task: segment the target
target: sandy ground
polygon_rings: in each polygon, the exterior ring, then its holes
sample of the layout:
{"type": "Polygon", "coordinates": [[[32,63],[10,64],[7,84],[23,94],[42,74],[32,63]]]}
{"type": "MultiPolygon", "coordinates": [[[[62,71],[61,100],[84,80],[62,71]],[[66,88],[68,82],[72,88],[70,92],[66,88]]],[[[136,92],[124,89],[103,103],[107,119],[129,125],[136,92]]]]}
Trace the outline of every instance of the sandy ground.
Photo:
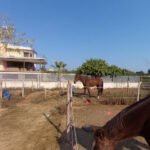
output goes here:
{"type": "MultiPolygon", "coordinates": [[[[57,108],[61,106],[65,106],[66,100],[66,94],[62,95],[59,91],[55,90],[48,90],[46,100],[44,97],[44,92],[40,91],[28,92],[25,98],[22,98],[16,95],[13,97],[12,101],[4,105],[8,107],[0,109],[0,150],[62,150],[69,150],[65,140],[64,140],[66,125],[66,119],[65,110],[57,108]],[[59,131],[53,126],[57,126],[60,131],[59,131]],[[17,99],[17,101],[14,100],[17,99]]],[[[95,97],[90,98],[91,104],[84,104],[85,97],[81,95],[73,97],[73,105],[74,121],[75,129],[77,136],[79,150],[90,150],[92,143],[92,134],[85,132],[80,128],[84,125],[91,124],[101,126],[103,125],[117,113],[123,109],[126,105],[103,105],[99,103],[95,97]]],[[[137,137],[123,142],[117,146],[116,150],[148,150],[149,148],[146,143],[144,139],[140,137],[137,137]]]]}

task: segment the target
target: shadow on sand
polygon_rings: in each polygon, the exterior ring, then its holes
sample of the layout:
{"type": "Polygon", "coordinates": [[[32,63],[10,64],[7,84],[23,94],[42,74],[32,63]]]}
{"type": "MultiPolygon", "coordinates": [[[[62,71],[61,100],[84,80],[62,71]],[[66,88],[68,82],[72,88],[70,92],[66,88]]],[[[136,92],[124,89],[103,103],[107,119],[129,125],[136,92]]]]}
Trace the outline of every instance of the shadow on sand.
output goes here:
{"type": "Polygon", "coordinates": [[[150,150],[150,146],[146,145],[146,144],[139,141],[133,138],[132,138],[130,139],[129,139],[119,143],[116,148],[116,150],[123,150],[123,148],[125,148],[129,150],[150,150]]]}
{"type": "MultiPolygon", "coordinates": [[[[56,139],[58,140],[60,146],[60,150],[71,150],[73,145],[75,145],[75,141],[71,142],[70,139],[66,138],[71,135],[72,136],[74,136],[73,133],[71,133],[67,134],[66,130],[62,132],[59,128],[59,125],[57,125],[51,121],[45,113],[43,113],[43,114],[49,123],[56,129],[59,134],[60,132],[61,137],[56,139]]],[[[81,128],[75,128],[76,133],[77,137],[77,141],[78,145],[81,145],[86,150],[92,150],[93,136],[93,132],[89,131],[89,132],[86,131],[81,128]]],[[[132,138],[133,139],[129,139],[119,143],[116,148],[115,150],[123,150],[125,148],[129,150],[150,150],[150,147],[144,143],[141,142],[137,140],[132,138]]]]}
{"type": "MultiPolygon", "coordinates": [[[[80,145],[86,150],[91,150],[92,148],[93,139],[93,135],[92,132],[87,132],[85,131],[81,128],[76,128],[75,127],[77,136],[78,144],[80,145]]],[[[137,140],[132,138],[133,139],[129,139],[119,143],[115,149],[116,150],[121,150],[125,149],[130,150],[150,150],[150,147],[144,143],[141,142],[137,140]]],[[[60,150],[70,150],[71,148],[71,143],[69,143],[66,139],[67,135],[65,130],[59,140],[60,146],[60,150]]]]}
{"type": "MultiPolygon", "coordinates": [[[[87,150],[91,150],[92,146],[93,137],[92,133],[86,132],[82,129],[80,128],[75,128],[77,136],[77,141],[79,146],[80,145],[86,149],[87,150]]],[[[67,140],[67,136],[68,136],[66,131],[64,131],[62,135],[59,139],[58,142],[59,140],[60,146],[60,150],[71,150],[72,145],[75,145],[75,140],[73,143],[69,143],[71,142],[67,140]]]]}

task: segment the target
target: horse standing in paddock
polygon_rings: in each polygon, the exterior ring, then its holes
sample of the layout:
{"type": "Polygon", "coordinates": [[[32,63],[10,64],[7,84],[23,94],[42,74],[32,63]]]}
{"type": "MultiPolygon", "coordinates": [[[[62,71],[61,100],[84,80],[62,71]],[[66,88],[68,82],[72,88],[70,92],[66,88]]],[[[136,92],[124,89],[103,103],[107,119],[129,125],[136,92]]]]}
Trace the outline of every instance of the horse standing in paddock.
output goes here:
{"type": "Polygon", "coordinates": [[[84,94],[86,94],[86,90],[88,90],[89,97],[90,95],[91,97],[90,91],[90,87],[92,87],[96,86],[98,91],[98,100],[101,93],[102,95],[103,91],[103,81],[100,77],[96,77],[92,76],[94,77],[89,77],[85,75],[76,74],[74,79],[74,83],[78,82],[76,81],[81,81],[84,87],[84,94]]]}
{"type": "Polygon", "coordinates": [[[137,136],[143,136],[146,140],[149,145],[150,145],[150,95],[145,98],[135,103],[128,107],[123,110],[113,118],[109,121],[102,127],[97,128],[94,132],[94,136],[95,140],[94,141],[95,143],[94,150],[114,150],[117,143],[118,144],[122,140],[137,136]]]}

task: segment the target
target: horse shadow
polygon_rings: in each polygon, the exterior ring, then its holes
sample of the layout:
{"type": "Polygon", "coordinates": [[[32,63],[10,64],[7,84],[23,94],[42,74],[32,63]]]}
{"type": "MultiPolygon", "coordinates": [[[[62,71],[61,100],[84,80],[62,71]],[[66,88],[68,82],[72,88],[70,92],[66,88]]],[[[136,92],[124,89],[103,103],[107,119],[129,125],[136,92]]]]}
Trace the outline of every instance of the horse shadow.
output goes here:
{"type": "MultiPolygon", "coordinates": [[[[132,150],[150,150],[150,146],[149,146],[144,143],[137,140],[133,138],[120,142],[116,147],[115,150],[125,150],[123,149],[132,150]]],[[[92,150],[93,137],[93,133],[91,132],[87,132],[85,131],[81,128],[75,128],[76,133],[77,135],[77,139],[78,145],[82,146],[85,150],[92,150]]],[[[67,141],[66,138],[68,136],[66,132],[67,131],[64,131],[61,137],[58,139],[60,147],[60,150],[68,150],[72,149],[71,147],[71,143],[68,143],[71,141],[67,141]]],[[[75,144],[75,143],[76,142],[72,143],[75,144]]]]}
{"type": "Polygon", "coordinates": [[[115,150],[123,150],[125,146],[126,149],[133,150],[150,150],[150,146],[149,146],[144,143],[137,140],[133,138],[129,139],[128,139],[124,141],[119,143],[116,148],[115,150]]]}
{"type": "Polygon", "coordinates": [[[76,93],[78,92],[75,93],[74,91],[73,95],[74,97],[81,98],[94,98],[95,99],[96,98],[97,100],[97,96],[94,94],[92,93],[89,97],[89,94],[88,93],[84,94],[86,93],[78,93],[80,92],[76,93]]]}
{"type": "MultiPolygon", "coordinates": [[[[92,148],[93,139],[93,135],[90,133],[84,131],[83,129],[79,128],[75,128],[76,133],[77,137],[77,141],[78,145],[79,145],[86,149],[87,150],[91,150],[92,148]]],[[[60,146],[60,150],[68,150],[72,149],[72,145],[75,146],[75,142],[74,140],[72,144],[70,140],[67,140],[67,138],[70,133],[68,133],[67,134],[66,129],[62,134],[60,138],[58,140],[60,146]]]]}
{"type": "MultiPolygon", "coordinates": [[[[83,129],[83,128],[72,127],[72,129],[75,129],[77,139],[76,139],[77,141],[72,141],[71,143],[70,137],[71,133],[73,135],[71,131],[71,129],[69,133],[68,134],[66,130],[62,132],[59,127],[59,125],[57,125],[51,120],[50,119],[44,112],[43,114],[47,120],[57,131],[62,136],[56,138],[59,144],[60,148],[60,150],[69,150],[73,148],[71,147],[76,145],[74,144],[77,142],[79,146],[80,145],[87,150],[92,150],[93,136],[93,132],[90,131],[88,132],[84,130],[83,129]]],[[[115,150],[123,150],[125,148],[129,150],[150,150],[150,146],[149,146],[144,143],[137,140],[133,138],[120,142],[116,147],[115,150]]]]}
{"type": "MultiPolygon", "coordinates": [[[[84,94],[83,92],[73,92],[73,94],[72,92],[73,96],[78,97],[83,97],[81,96],[89,97],[89,93],[88,95],[88,93],[84,94]]],[[[67,94],[67,92],[59,92],[60,96],[66,96],[67,94]]],[[[91,97],[96,97],[94,96],[90,96],[91,97]]]]}
{"type": "Polygon", "coordinates": [[[88,97],[90,95],[88,93],[78,92],[73,92],[73,96],[77,97],[86,96],[88,97]]]}

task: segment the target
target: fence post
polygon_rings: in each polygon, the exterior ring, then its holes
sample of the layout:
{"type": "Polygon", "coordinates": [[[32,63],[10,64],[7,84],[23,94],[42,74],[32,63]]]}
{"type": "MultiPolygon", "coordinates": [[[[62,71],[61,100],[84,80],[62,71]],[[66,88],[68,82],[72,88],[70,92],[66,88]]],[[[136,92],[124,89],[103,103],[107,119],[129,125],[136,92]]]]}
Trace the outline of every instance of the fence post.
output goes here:
{"type": "Polygon", "coordinates": [[[39,87],[40,89],[41,81],[41,73],[40,73],[38,79],[39,87]]]}
{"type": "Polygon", "coordinates": [[[4,82],[5,84],[5,89],[6,87],[6,81],[4,82]]]}
{"type": "Polygon", "coordinates": [[[40,88],[40,73],[38,73],[37,78],[37,88],[40,88]]]}
{"type": "Polygon", "coordinates": [[[129,77],[128,75],[127,84],[127,94],[129,94],[129,77]]]}
{"type": "Polygon", "coordinates": [[[72,86],[70,82],[68,80],[67,89],[67,141],[69,141],[71,145],[70,144],[71,148],[70,149],[74,150],[78,150],[77,141],[76,131],[74,125],[74,119],[72,105],[72,86]]]}
{"type": "Polygon", "coordinates": [[[47,91],[45,86],[44,91],[44,96],[46,100],[47,95],[47,91]]]}
{"type": "Polygon", "coordinates": [[[24,99],[24,79],[22,82],[22,96],[24,99]]]}
{"type": "Polygon", "coordinates": [[[67,121],[66,125],[67,127],[67,139],[69,142],[70,138],[70,84],[68,80],[67,89],[67,121]]]}
{"type": "Polygon", "coordinates": [[[0,81],[0,108],[2,108],[2,98],[3,94],[2,96],[3,90],[2,85],[2,81],[0,81]]]}
{"type": "Polygon", "coordinates": [[[140,97],[140,93],[141,83],[143,82],[139,82],[138,85],[138,90],[137,101],[139,101],[140,97]]]}
{"type": "Polygon", "coordinates": [[[33,90],[33,79],[32,81],[32,92],[33,90]]]}

